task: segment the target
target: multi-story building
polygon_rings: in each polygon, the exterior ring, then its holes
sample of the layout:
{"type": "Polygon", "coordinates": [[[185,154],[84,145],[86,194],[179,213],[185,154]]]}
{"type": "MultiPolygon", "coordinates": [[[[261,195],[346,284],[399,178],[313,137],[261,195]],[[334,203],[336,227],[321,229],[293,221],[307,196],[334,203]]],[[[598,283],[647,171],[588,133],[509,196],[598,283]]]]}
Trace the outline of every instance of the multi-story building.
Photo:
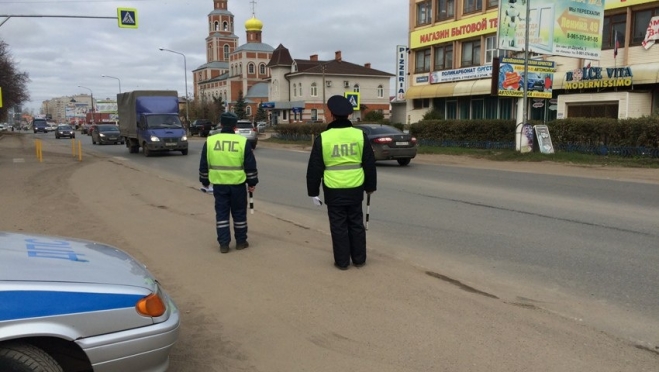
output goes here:
{"type": "Polygon", "coordinates": [[[239,38],[235,34],[234,16],[228,9],[228,0],[213,0],[214,8],[208,15],[208,35],[206,39],[206,49],[207,63],[193,70],[195,99],[203,101],[221,98],[227,111],[231,111],[241,93],[245,99],[247,116],[251,117],[255,114],[259,104],[268,100],[266,79],[270,76],[266,65],[271,59],[274,48],[262,42],[262,35],[263,23],[253,15],[245,24],[247,42],[239,46],[239,38]]]}
{"type": "Polygon", "coordinates": [[[347,92],[359,97],[359,103],[355,102],[355,110],[351,119],[359,122],[368,111],[379,111],[388,119],[390,114],[389,89],[392,74],[371,68],[371,64],[358,65],[343,60],[341,51],[336,51],[334,60],[320,60],[317,54],[311,55],[309,59],[293,59],[288,49],[280,44],[274,52],[271,60],[267,66],[271,72],[268,95],[271,100],[263,105],[271,111],[271,119],[272,123],[297,122],[329,122],[331,117],[325,103],[332,95],[343,95],[347,92]]]}
{"type": "MultiPolygon", "coordinates": [[[[448,119],[471,119],[490,118],[513,119],[522,117],[524,106],[521,99],[492,95],[492,63],[495,57],[521,56],[505,49],[497,39],[498,22],[520,22],[524,20],[523,8],[499,16],[499,0],[409,0],[410,62],[408,66],[409,82],[406,94],[408,122],[414,123],[430,110],[437,110],[448,119]]],[[[553,76],[552,97],[547,99],[528,98],[526,104],[529,118],[551,120],[555,118],[580,117],[610,117],[623,118],[649,115],[659,112],[659,46],[647,48],[642,46],[651,18],[659,15],[659,2],[647,0],[612,0],[605,2],[601,58],[597,60],[533,54],[532,59],[555,62],[556,71],[553,76]]]]}

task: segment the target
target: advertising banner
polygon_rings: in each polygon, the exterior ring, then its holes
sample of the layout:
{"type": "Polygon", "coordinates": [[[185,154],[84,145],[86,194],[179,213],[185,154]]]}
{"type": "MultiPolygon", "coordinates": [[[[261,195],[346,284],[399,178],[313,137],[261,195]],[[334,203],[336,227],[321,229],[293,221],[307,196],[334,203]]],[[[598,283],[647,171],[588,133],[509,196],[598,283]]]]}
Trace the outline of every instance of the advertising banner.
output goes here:
{"type": "Polygon", "coordinates": [[[405,101],[405,92],[407,85],[407,74],[408,52],[408,48],[404,45],[398,45],[396,48],[397,73],[396,80],[396,101],[405,101]]]}
{"type": "Polygon", "coordinates": [[[534,128],[538,144],[539,151],[544,154],[553,154],[554,150],[549,131],[548,127],[545,125],[535,125],[534,128]]]}
{"type": "Polygon", "coordinates": [[[498,18],[498,12],[495,10],[485,14],[461,19],[453,22],[440,24],[436,26],[412,32],[410,36],[410,48],[414,49],[471,37],[493,33],[497,30],[498,18]]]}
{"type": "MultiPolygon", "coordinates": [[[[529,30],[529,52],[579,58],[600,60],[603,30],[604,0],[535,0],[530,3],[529,30]]],[[[516,51],[523,51],[525,42],[526,20],[526,2],[522,0],[500,0],[499,5],[500,22],[498,24],[499,48],[516,51]]]]}
{"type": "Polygon", "coordinates": [[[654,16],[656,17],[652,17],[649,23],[644,40],[642,44],[645,50],[649,49],[659,38],[659,16],[654,16]]]}
{"type": "MultiPolygon", "coordinates": [[[[524,60],[516,58],[501,58],[500,63],[498,81],[498,95],[509,97],[523,97],[524,83],[524,60]]],[[[528,66],[527,97],[534,98],[552,98],[553,76],[555,69],[555,65],[553,61],[548,61],[528,60],[528,66]]]]}
{"type": "Polygon", "coordinates": [[[445,70],[432,72],[430,75],[430,83],[432,84],[475,79],[484,78],[488,78],[492,76],[492,65],[486,65],[484,66],[479,66],[469,67],[451,70],[445,70]]]}
{"type": "Polygon", "coordinates": [[[98,101],[95,106],[95,112],[100,113],[112,113],[116,114],[118,111],[118,107],[116,102],[114,101],[98,101]]]}

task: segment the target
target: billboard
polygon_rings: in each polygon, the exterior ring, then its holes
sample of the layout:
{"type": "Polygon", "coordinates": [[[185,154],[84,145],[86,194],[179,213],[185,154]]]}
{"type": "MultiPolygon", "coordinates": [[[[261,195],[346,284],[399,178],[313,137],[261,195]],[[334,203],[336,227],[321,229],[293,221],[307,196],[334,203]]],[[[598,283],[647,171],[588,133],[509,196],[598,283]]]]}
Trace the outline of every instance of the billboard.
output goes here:
{"type": "Polygon", "coordinates": [[[407,74],[408,52],[408,48],[404,45],[398,45],[396,48],[397,74],[396,79],[396,101],[405,101],[405,93],[407,85],[407,74]]]}
{"type": "MultiPolygon", "coordinates": [[[[536,0],[530,2],[529,27],[529,52],[541,54],[549,54],[577,58],[600,60],[603,30],[604,0],[575,1],[569,0],[536,0]]],[[[526,26],[526,0],[500,0],[499,5],[500,20],[498,24],[499,48],[518,52],[524,51],[526,26]]]]}
{"type": "Polygon", "coordinates": [[[115,101],[98,101],[95,105],[95,109],[94,111],[98,113],[105,113],[116,114],[118,111],[117,102],[115,101]]]}
{"type": "MultiPolygon", "coordinates": [[[[555,65],[553,61],[548,61],[528,60],[527,89],[527,97],[534,98],[552,98],[553,79],[553,75],[555,71],[555,65]]],[[[524,85],[524,60],[517,58],[502,58],[500,61],[498,81],[498,95],[510,97],[523,97],[524,85]]]]}

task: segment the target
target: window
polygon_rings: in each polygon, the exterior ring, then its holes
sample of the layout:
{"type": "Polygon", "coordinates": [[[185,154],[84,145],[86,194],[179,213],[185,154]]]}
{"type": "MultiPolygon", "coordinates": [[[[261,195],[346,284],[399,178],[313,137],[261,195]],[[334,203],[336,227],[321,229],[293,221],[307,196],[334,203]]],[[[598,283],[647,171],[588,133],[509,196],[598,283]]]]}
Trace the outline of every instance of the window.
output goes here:
{"type": "Polygon", "coordinates": [[[415,109],[419,109],[426,108],[430,107],[430,99],[428,98],[424,98],[422,99],[413,99],[413,108],[415,109]]]}
{"type": "Polygon", "coordinates": [[[498,102],[497,97],[486,97],[485,100],[485,116],[483,116],[487,119],[497,119],[497,110],[498,102]]]}
{"type": "Polygon", "coordinates": [[[297,95],[297,84],[293,84],[293,96],[296,97],[297,95]]]}
{"type": "Polygon", "coordinates": [[[247,116],[251,116],[252,115],[252,111],[251,106],[246,106],[246,114],[247,116]]]}
{"type": "Polygon", "coordinates": [[[214,24],[214,31],[220,31],[219,26],[219,22],[216,21],[214,24]]]}
{"type": "Polygon", "coordinates": [[[224,49],[224,54],[223,56],[224,60],[228,60],[229,58],[229,45],[225,45],[223,49],[224,49]]]}
{"type": "Polygon", "coordinates": [[[512,98],[500,98],[499,101],[499,119],[501,119],[508,120],[513,119],[513,108],[514,104],[512,98]]]}
{"type": "Polygon", "coordinates": [[[379,85],[377,88],[377,97],[379,98],[383,98],[384,96],[384,90],[382,85],[379,85]]]}
{"type": "Polygon", "coordinates": [[[430,56],[431,52],[430,48],[421,50],[415,52],[415,73],[430,72],[430,56]]]}
{"type": "Polygon", "coordinates": [[[485,64],[492,64],[493,60],[494,57],[497,56],[497,40],[496,35],[492,35],[494,36],[489,36],[485,38],[486,44],[485,64]]]}
{"type": "Polygon", "coordinates": [[[223,21],[223,29],[224,31],[228,31],[229,29],[228,24],[229,23],[225,21],[224,23],[223,21]]]}
{"type": "Polygon", "coordinates": [[[567,117],[571,118],[575,117],[602,118],[600,117],[611,118],[618,118],[619,102],[603,102],[598,104],[586,103],[572,103],[567,105],[567,117]]]}
{"type": "Polygon", "coordinates": [[[453,119],[457,119],[457,101],[455,100],[451,100],[446,102],[446,119],[448,120],[453,119]]]}
{"type": "Polygon", "coordinates": [[[483,119],[484,104],[484,100],[482,99],[473,99],[471,103],[472,104],[472,108],[471,119],[483,119]]]}
{"type": "Polygon", "coordinates": [[[300,97],[303,96],[303,88],[302,83],[299,83],[299,95],[300,97]]]}
{"type": "Polygon", "coordinates": [[[631,45],[640,45],[645,38],[646,32],[650,22],[651,18],[655,16],[659,16],[659,8],[653,8],[655,9],[650,9],[638,11],[634,11],[632,18],[632,34],[631,45]]]}
{"type": "Polygon", "coordinates": [[[461,67],[475,66],[480,65],[480,52],[481,46],[480,40],[462,42],[462,52],[461,67]]]}
{"type": "Polygon", "coordinates": [[[431,17],[431,2],[429,1],[424,1],[422,2],[417,4],[417,15],[416,19],[417,21],[417,25],[423,25],[428,24],[432,22],[431,17]]]}
{"type": "Polygon", "coordinates": [[[482,1],[484,0],[464,0],[464,7],[463,12],[464,14],[477,12],[482,10],[482,1]]]}
{"type": "Polygon", "coordinates": [[[487,8],[493,8],[498,7],[499,3],[499,0],[487,0],[487,8]]]}
{"type": "Polygon", "coordinates": [[[459,115],[459,119],[469,119],[470,117],[470,104],[469,97],[464,97],[466,98],[460,98],[458,101],[459,115]]]}
{"type": "Polygon", "coordinates": [[[436,18],[440,21],[442,20],[453,19],[454,17],[455,0],[437,0],[437,13],[436,18]]]}
{"type": "Polygon", "coordinates": [[[248,73],[250,74],[254,74],[255,72],[255,65],[253,63],[249,63],[248,66],[248,73]]]}
{"type": "Polygon", "coordinates": [[[615,35],[617,32],[617,38],[620,46],[624,45],[625,36],[626,20],[626,14],[626,13],[609,16],[605,16],[603,23],[603,34],[602,49],[613,49],[615,42],[615,35]]]}
{"type": "Polygon", "coordinates": [[[453,43],[443,45],[435,47],[434,56],[434,71],[441,70],[451,69],[453,66],[453,43]]]}
{"type": "Polygon", "coordinates": [[[311,109],[311,119],[312,121],[316,121],[318,117],[317,114],[317,109],[311,109]]]}
{"type": "Polygon", "coordinates": [[[317,97],[318,95],[318,91],[316,82],[311,84],[310,95],[313,97],[317,97]]]}
{"type": "Polygon", "coordinates": [[[259,67],[259,71],[260,75],[266,75],[266,68],[265,64],[260,64],[259,67]]]}
{"type": "Polygon", "coordinates": [[[355,84],[353,88],[353,91],[356,92],[360,92],[360,88],[359,84],[355,84]]]}

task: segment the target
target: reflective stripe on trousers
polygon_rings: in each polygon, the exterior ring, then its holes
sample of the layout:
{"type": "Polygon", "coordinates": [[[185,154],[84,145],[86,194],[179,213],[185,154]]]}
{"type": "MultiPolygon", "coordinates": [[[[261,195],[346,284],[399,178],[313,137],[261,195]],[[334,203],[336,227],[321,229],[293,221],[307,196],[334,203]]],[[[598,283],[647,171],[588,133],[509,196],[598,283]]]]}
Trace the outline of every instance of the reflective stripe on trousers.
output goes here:
{"type": "Polygon", "coordinates": [[[237,243],[241,243],[247,241],[247,189],[244,183],[239,185],[213,185],[213,192],[215,200],[216,226],[218,243],[221,245],[227,245],[231,242],[230,217],[233,219],[234,231],[234,236],[237,243]]]}

